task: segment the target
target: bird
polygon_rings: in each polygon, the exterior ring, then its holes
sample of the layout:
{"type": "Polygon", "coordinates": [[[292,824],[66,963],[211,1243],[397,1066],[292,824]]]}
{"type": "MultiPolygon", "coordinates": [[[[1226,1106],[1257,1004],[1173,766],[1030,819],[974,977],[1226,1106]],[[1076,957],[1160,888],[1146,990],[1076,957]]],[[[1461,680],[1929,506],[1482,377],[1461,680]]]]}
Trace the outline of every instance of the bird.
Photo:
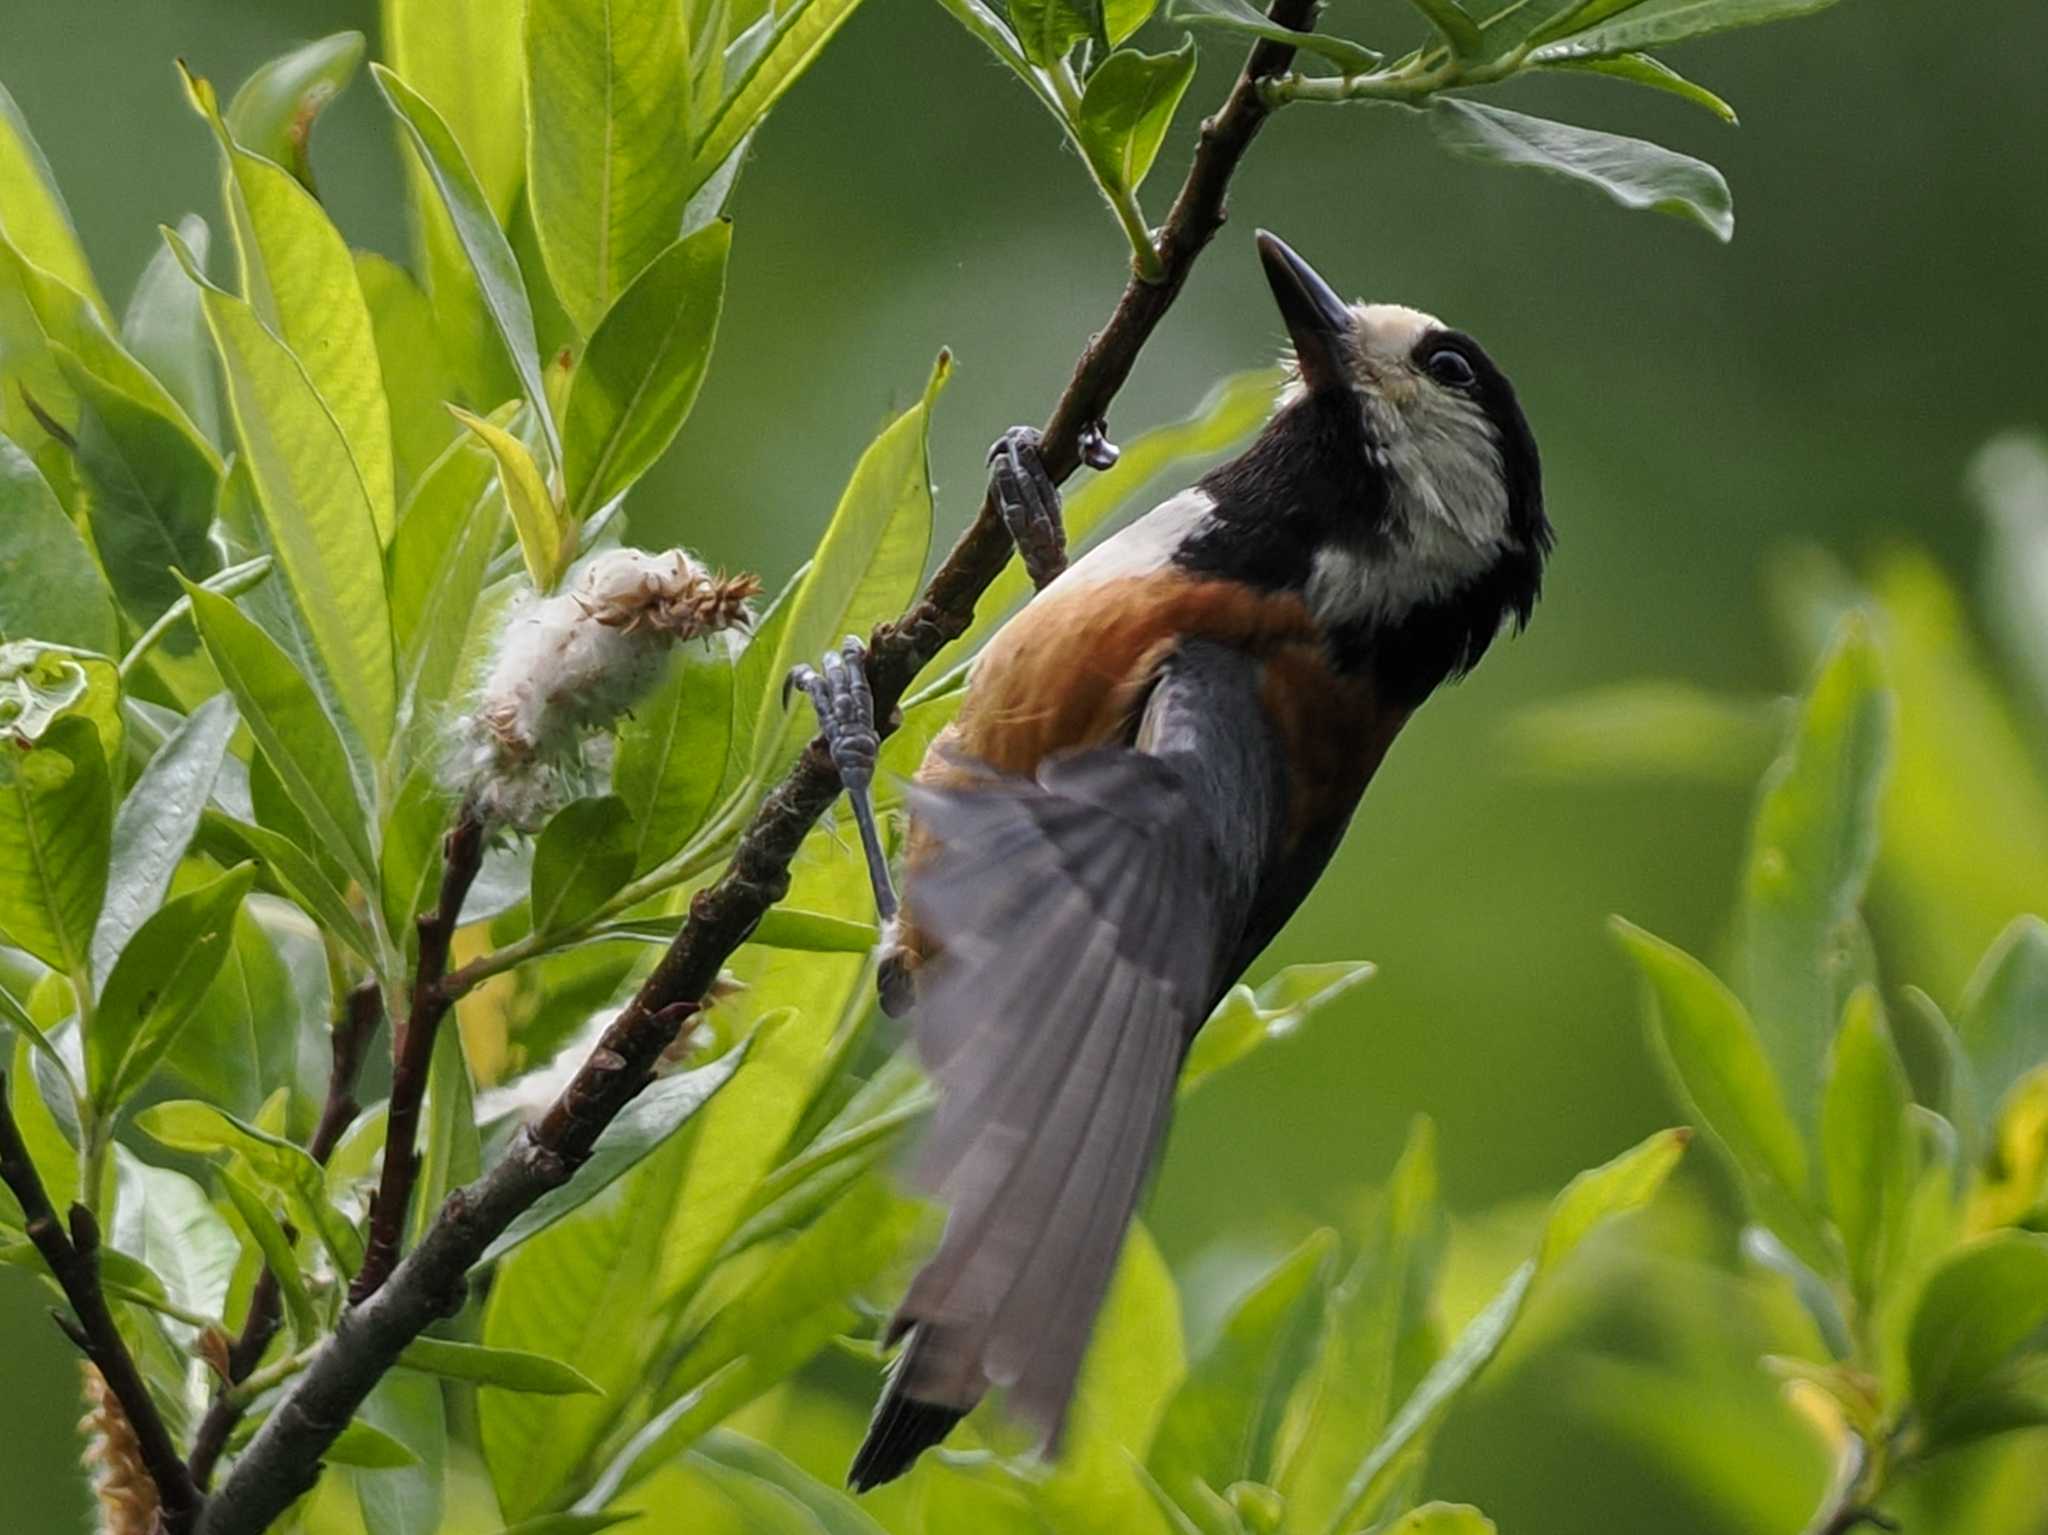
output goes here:
{"type": "Polygon", "coordinates": [[[884,1344],[902,1343],[847,1479],[859,1491],[899,1477],[993,1389],[1047,1457],[1056,1453],[1094,1321],[1167,1126],[1184,1052],[1209,1014],[1318,882],[1384,756],[1413,713],[1441,685],[1470,673],[1500,631],[1530,621],[1552,545],[1536,442],[1510,381],[1475,339],[1412,307],[1347,302],[1284,241],[1261,230],[1255,244],[1292,349],[1287,381],[1263,430],[1244,451],[1068,564],[1055,488],[1028,427],[1008,431],[992,449],[991,493],[1038,589],[976,658],[962,705],[905,790],[910,815],[900,909],[869,799],[877,736],[857,638],[790,678],[814,703],[861,829],[885,934],[877,976],[885,1012],[912,1014],[910,1034],[939,1095],[914,1175],[948,1210],[943,1236],[894,1314],[884,1344]]]}

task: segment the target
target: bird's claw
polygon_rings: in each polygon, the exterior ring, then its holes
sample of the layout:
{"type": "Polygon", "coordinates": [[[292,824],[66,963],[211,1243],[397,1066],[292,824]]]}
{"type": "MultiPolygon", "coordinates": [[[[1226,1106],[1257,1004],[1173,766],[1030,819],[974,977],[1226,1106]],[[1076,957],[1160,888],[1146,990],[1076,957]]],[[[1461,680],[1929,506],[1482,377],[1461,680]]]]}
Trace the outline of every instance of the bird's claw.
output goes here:
{"type": "Polygon", "coordinates": [[[846,791],[862,841],[879,914],[885,922],[895,915],[897,902],[874,817],[871,790],[880,743],[872,691],[866,673],[866,649],[857,636],[848,635],[836,649],[825,653],[817,668],[799,663],[784,680],[783,693],[785,708],[793,691],[801,690],[811,702],[833,764],[846,791]]]}
{"type": "Polygon", "coordinates": [[[1035,587],[1042,590],[1065,569],[1067,561],[1065,535],[1059,493],[1040,456],[1040,432],[1028,426],[1017,426],[1004,433],[990,449],[991,496],[1035,587]]]}

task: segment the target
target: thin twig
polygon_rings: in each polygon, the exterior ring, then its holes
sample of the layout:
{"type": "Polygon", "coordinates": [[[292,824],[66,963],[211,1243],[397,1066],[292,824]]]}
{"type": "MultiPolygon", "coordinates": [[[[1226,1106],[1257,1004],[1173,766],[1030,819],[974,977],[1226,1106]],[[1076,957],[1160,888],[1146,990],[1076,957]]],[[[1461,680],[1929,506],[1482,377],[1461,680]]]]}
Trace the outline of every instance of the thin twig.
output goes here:
{"type": "Polygon", "coordinates": [[[481,866],[487,827],[478,806],[465,799],[443,844],[444,866],[436,907],[417,918],[417,961],[406,1021],[394,1030],[392,1045],[394,1067],[381,1179],[371,1204],[369,1232],[363,1263],[349,1291],[350,1305],[358,1305],[376,1291],[396,1264],[418,1165],[415,1148],[436,1033],[455,996],[443,983],[452,941],[463,904],[481,866]]]}
{"type": "MultiPolygon", "coordinates": [[[[214,1398],[195,1433],[188,1466],[195,1486],[203,1492],[235,1427],[246,1412],[246,1403],[232,1390],[250,1376],[273,1340],[281,1321],[281,1296],[278,1277],[266,1267],[253,1287],[243,1328],[228,1348],[228,1379],[214,1398]]],[[[331,1067],[323,1110],[307,1148],[316,1163],[325,1165],[343,1134],[361,1111],[354,1094],[369,1044],[383,1015],[381,991],[373,979],[351,989],[331,1032],[331,1067]]]]}
{"type": "MultiPolygon", "coordinates": [[[[209,1505],[205,1535],[257,1535],[316,1480],[321,1454],[410,1340],[463,1303],[467,1271],[516,1216],[571,1175],[602,1131],[651,1078],[655,1063],[716,980],[724,962],[788,890],[790,864],[808,832],[842,787],[821,740],[814,738],[787,777],[764,798],[721,879],[694,897],[683,929],[540,1123],[516,1136],[501,1161],[475,1183],[451,1196],[421,1241],[381,1288],[345,1315],[341,1328],[291,1386],[209,1505]]],[[[1043,429],[1041,453],[1049,473],[1063,481],[1079,466],[1083,430],[1103,418],[1149,337],[1180,291],[1197,257],[1222,224],[1229,180],[1270,111],[1257,82],[1288,69],[1294,49],[1263,41],[1254,48],[1222,109],[1203,123],[1193,163],[1159,235],[1160,280],[1130,279],[1105,328],[1091,339],[1043,429]]],[[[1011,558],[1011,545],[994,505],[987,499],[908,614],[874,632],[867,665],[880,720],[887,721],[917,672],[971,622],[976,601],[1011,558]]],[[[1312,26],[1317,0],[1271,0],[1270,19],[1297,31],[1312,26]]]]}
{"type": "Polygon", "coordinates": [[[70,1302],[75,1319],[53,1312],[60,1327],[92,1362],[127,1419],[146,1470],[155,1484],[165,1535],[182,1535],[196,1526],[203,1502],[117,1326],[101,1288],[98,1268],[99,1226],[82,1204],[71,1206],[68,1235],[49,1199],[13,1118],[4,1073],[0,1073],[0,1176],[23,1209],[27,1233],[70,1302]]]}

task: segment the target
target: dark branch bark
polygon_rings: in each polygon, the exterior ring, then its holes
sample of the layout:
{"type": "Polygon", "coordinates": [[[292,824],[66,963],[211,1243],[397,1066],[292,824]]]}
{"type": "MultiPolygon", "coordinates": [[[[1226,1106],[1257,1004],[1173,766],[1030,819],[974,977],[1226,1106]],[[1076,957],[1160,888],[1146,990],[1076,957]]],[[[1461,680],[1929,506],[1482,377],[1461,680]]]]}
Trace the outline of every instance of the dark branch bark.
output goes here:
{"type": "MultiPolygon", "coordinates": [[[[345,1131],[361,1110],[354,1094],[368,1047],[383,1013],[382,996],[375,981],[366,981],[350,991],[331,1033],[332,1064],[322,1113],[307,1147],[314,1161],[324,1166],[345,1131]]],[[[228,1349],[228,1383],[240,1384],[261,1360],[281,1322],[281,1296],[276,1275],[266,1268],[252,1289],[244,1326],[228,1349]]],[[[247,1410],[224,1389],[216,1395],[194,1435],[189,1465],[194,1485],[203,1493],[233,1430],[247,1410]]]]}
{"type": "Polygon", "coordinates": [[[380,1287],[396,1264],[418,1166],[416,1150],[419,1123],[437,1031],[456,994],[444,985],[450,948],[463,903],[480,869],[485,841],[485,821],[475,805],[465,799],[443,844],[444,866],[436,908],[417,919],[417,961],[406,1021],[394,1030],[392,1045],[394,1068],[381,1180],[372,1200],[364,1261],[350,1289],[350,1305],[358,1305],[380,1287]]]}
{"type": "Polygon", "coordinates": [[[129,1422],[145,1467],[155,1485],[165,1535],[183,1535],[194,1528],[203,1502],[114,1320],[100,1284],[98,1266],[100,1235],[96,1221],[83,1205],[74,1204],[69,1213],[69,1233],[61,1224],[30,1158],[12,1114],[4,1073],[0,1073],[0,1176],[23,1209],[27,1233],[71,1304],[75,1320],[56,1314],[60,1326],[93,1363],[129,1422]]]}
{"type": "MultiPolygon", "coordinates": [[[[822,740],[814,739],[787,777],[762,801],[724,876],[694,898],[684,928],[540,1124],[517,1136],[498,1166],[451,1198],[420,1244],[381,1288],[345,1315],[336,1334],[301,1374],[209,1506],[205,1535],[255,1535],[313,1483],[320,1455],[406,1344],[431,1322],[461,1306],[468,1268],[519,1213],[570,1175],[614,1116],[649,1082],[656,1062],[716,980],[723,963],[788,889],[790,864],[810,828],[841,790],[822,740]]],[[[1254,48],[1223,107],[1202,125],[1196,156],[1157,241],[1164,273],[1156,283],[1131,277],[1106,327],[1090,340],[1044,428],[1041,451],[1054,479],[1064,480],[1078,467],[1083,427],[1104,417],[1147,340],[1182,288],[1197,257],[1224,221],[1228,181],[1269,113],[1256,82],[1287,70],[1295,50],[1264,41],[1254,48]]],[[[914,607],[873,635],[867,665],[880,719],[887,720],[919,670],[972,620],[974,605],[1012,555],[1009,540],[993,504],[985,501],[914,607]]],[[[1317,0],[1271,0],[1271,19],[1299,31],[1311,25],[1317,0]]]]}

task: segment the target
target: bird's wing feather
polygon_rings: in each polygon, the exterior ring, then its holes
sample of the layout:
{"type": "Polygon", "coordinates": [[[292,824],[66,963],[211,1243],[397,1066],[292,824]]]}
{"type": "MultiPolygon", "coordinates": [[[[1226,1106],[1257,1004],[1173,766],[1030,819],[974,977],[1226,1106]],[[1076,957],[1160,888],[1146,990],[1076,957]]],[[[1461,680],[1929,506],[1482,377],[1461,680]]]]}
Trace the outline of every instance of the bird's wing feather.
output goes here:
{"type": "Polygon", "coordinates": [[[1259,663],[1239,652],[1204,644],[1186,646],[1165,664],[1131,748],[1102,749],[1050,762],[1032,779],[988,777],[963,787],[914,791],[913,805],[936,845],[906,892],[914,916],[939,942],[921,978],[915,1039],[942,1092],[920,1163],[921,1180],[950,1206],[946,1235],[898,1312],[898,1331],[916,1330],[876,1424],[903,1418],[902,1399],[966,1410],[991,1383],[1006,1386],[1011,1410],[1056,1442],[1095,1315],[1168,1117],[1181,1056],[1225,977],[1251,895],[1275,857],[1284,819],[1285,767],[1259,698],[1259,663]]]}

